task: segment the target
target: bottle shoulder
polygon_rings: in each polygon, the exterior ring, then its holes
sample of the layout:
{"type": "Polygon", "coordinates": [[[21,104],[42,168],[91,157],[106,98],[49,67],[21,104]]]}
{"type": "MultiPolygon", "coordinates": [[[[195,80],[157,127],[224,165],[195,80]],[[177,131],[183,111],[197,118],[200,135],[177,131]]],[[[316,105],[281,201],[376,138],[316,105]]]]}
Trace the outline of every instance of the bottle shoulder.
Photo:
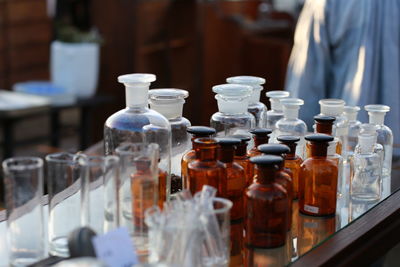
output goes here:
{"type": "Polygon", "coordinates": [[[177,128],[186,127],[186,128],[191,126],[191,123],[187,118],[183,117],[179,117],[179,118],[170,119],[169,122],[171,126],[171,128],[177,128]]]}
{"type": "Polygon", "coordinates": [[[225,170],[224,165],[223,163],[217,160],[215,161],[203,161],[196,159],[189,163],[189,169],[199,170],[204,169],[210,169],[221,170],[225,170]]]}
{"type": "Polygon", "coordinates": [[[248,109],[251,110],[266,111],[267,109],[266,105],[264,103],[260,102],[254,102],[256,103],[251,103],[248,105],[248,109]]]}
{"type": "Polygon", "coordinates": [[[262,184],[257,182],[254,182],[247,188],[245,193],[248,198],[254,199],[258,199],[266,201],[270,201],[278,199],[285,199],[288,197],[287,192],[279,183],[275,182],[270,183],[266,184],[262,184]]]}
{"type": "Polygon", "coordinates": [[[211,120],[218,121],[225,121],[223,120],[231,121],[247,119],[250,120],[254,120],[254,116],[250,113],[249,112],[234,114],[220,112],[216,112],[211,116],[211,120]]]}

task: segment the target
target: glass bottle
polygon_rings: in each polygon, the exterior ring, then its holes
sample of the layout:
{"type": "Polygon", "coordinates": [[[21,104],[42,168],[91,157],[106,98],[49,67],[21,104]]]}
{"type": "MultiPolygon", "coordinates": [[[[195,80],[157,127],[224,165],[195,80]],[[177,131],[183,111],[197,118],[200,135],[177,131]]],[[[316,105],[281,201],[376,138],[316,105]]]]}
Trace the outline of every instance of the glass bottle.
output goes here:
{"type": "Polygon", "coordinates": [[[276,129],[273,134],[275,139],[272,139],[272,142],[276,142],[276,138],[281,135],[286,135],[297,136],[301,138],[297,146],[296,151],[297,155],[303,158],[305,149],[304,145],[305,141],[304,142],[304,137],[307,132],[307,126],[304,121],[298,119],[300,106],[301,106],[305,103],[302,99],[294,98],[287,98],[279,100],[283,108],[284,117],[276,122],[276,129]]]}
{"type": "Polygon", "coordinates": [[[215,134],[216,132],[214,128],[203,126],[191,126],[187,128],[187,132],[192,135],[191,141],[192,145],[192,149],[188,151],[182,156],[181,163],[181,174],[183,186],[184,189],[189,189],[188,186],[188,164],[196,159],[196,155],[195,150],[196,145],[194,141],[195,139],[203,137],[207,137],[209,138],[215,134]]]}
{"type": "MultiPolygon", "coordinates": [[[[278,165],[279,170],[280,174],[277,179],[277,182],[281,184],[287,192],[288,196],[289,206],[288,213],[288,232],[291,228],[292,222],[292,206],[294,193],[293,192],[294,188],[292,179],[293,175],[289,168],[284,167],[284,160],[281,165],[278,165]]],[[[281,144],[265,144],[258,146],[258,150],[265,155],[272,155],[279,156],[284,158],[286,154],[290,153],[290,149],[288,146],[281,144]]]]}
{"type": "Polygon", "coordinates": [[[287,231],[288,219],[288,196],[286,190],[277,181],[281,175],[278,166],[283,164],[283,158],[278,156],[268,155],[266,156],[259,156],[251,158],[251,162],[257,166],[257,173],[253,182],[245,191],[245,246],[251,248],[273,248],[285,245],[287,231]]]}
{"type": "Polygon", "coordinates": [[[270,91],[266,93],[266,96],[270,98],[269,99],[271,106],[271,110],[267,111],[266,129],[267,128],[274,130],[275,130],[275,126],[276,122],[282,118],[284,117],[282,105],[280,103],[280,99],[286,98],[289,97],[289,93],[290,92],[277,90],[278,91],[270,91]]]}
{"type": "Polygon", "coordinates": [[[131,143],[147,143],[145,144],[155,143],[159,145],[160,151],[160,157],[159,166],[160,170],[159,180],[159,184],[164,184],[166,189],[166,193],[161,195],[167,196],[163,201],[168,200],[170,193],[170,175],[171,153],[171,127],[168,121],[164,116],[157,112],[148,108],[148,94],[150,83],[156,80],[155,74],[141,74],[137,73],[119,76],[117,80],[125,85],[126,99],[126,103],[127,107],[113,114],[106,120],[104,128],[104,136],[105,154],[110,155],[115,153],[115,149],[122,143],[130,142],[131,143]]]}
{"type": "MultiPolygon", "coordinates": [[[[377,134],[376,131],[364,131],[358,135],[358,143],[355,149],[353,157],[351,159],[352,173],[351,177],[350,190],[351,199],[353,200],[373,202],[380,200],[381,196],[381,186],[382,164],[382,155],[376,151],[377,134]]],[[[362,125],[363,128],[368,127],[367,125],[362,125]]]]}
{"type": "Polygon", "coordinates": [[[341,153],[337,153],[345,159],[347,158],[346,153],[347,141],[348,129],[348,121],[345,115],[344,116],[344,111],[345,101],[341,99],[323,99],[319,101],[321,113],[318,115],[330,116],[335,117],[334,125],[332,134],[339,139],[342,145],[341,153]]]}
{"type": "Polygon", "coordinates": [[[377,126],[377,143],[383,145],[383,154],[382,181],[382,196],[385,197],[389,196],[391,192],[391,176],[392,162],[393,140],[393,134],[390,128],[384,124],[384,118],[386,113],[390,111],[390,107],[385,105],[367,105],[364,109],[368,112],[369,118],[369,123],[373,124],[377,126]]]}
{"type": "Polygon", "coordinates": [[[243,167],[245,171],[246,175],[246,184],[247,186],[251,184],[254,174],[254,167],[252,163],[251,165],[250,158],[247,154],[247,150],[248,142],[249,142],[251,138],[247,135],[233,135],[229,137],[236,138],[237,138],[241,140],[240,144],[236,146],[235,151],[234,161],[243,167]]]}
{"type": "Polygon", "coordinates": [[[334,215],[336,211],[337,189],[339,167],[338,167],[337,162],[332,160],[327,157],[327,153],[329,142],[333,141],[333,137],[325,134],[312,134],[305,137],[307,141],[311,142],[311,156],[304,161],[301,166],[299,184],[299,210],[304,214],[316,216],[323,216],[334,215]]]}
{"type": "Polygon", "coordinates": [[[182,116],[183,110],[184,99],[188,97],[189,93],[185,90],[168,88],[169,89],[153,89],[149,91],[149,104],[151,109],[158,112],[167,118],[170,124],[172,136],[171,161],[171,194],[175,193],[181,190],[182,186],[181,169],[181,162],[183,154],[190,149],[190,137],[186,129],[192,125],[189,120],[182,116]]]}
{"type": "Polygon", "coordinates": [[[197,192],[202,190],[203,185],[208,185],[212,186],[217,189],[217,195],[223,197],[227,197],[227,190],[226,171],[224,167],[223,163],[217,160],[217,151],[218,143],[215,139],[211,138],[198,138],[194,140],[195,147],[196,159],[188,164],[188,188],[193,195],[197,192]]]}
{"type": "Polygon", "coordinates": [[[249,86],[245,85],[231,84],[221,84],[213,87],[213,91],[217,94],[215,98],[218,104],[218,111],[211,116],[210,122],[210,126],[216,129],[217,133],[217,137],[223,137],[235,134],[247,134],[250,129],[255,127],[255,119],[253,115],[247,111],[251,94],[253,89],[249,86]]]}
{"type": "Polygon", "coordinates": [[[249,131],[253,136],[254,145],[255,146],[248,151],[248,156],[251,157],[262,155],[263,154],[259,151],[258,151],[257,147],[263,144],[267,144],[269,140],[269,136],[272,132],[272,130],[271,129],[261,128],[257,128],[249,131]]]}
{"type": "MultiPolygon", "coordinates": [[[[333,116],[317,115],[313,117],[315,122],[314,127],[314,131],[315,133],[326,134],[332,136],[333,136],[333,126],[336,119],[333,116]]],[[[342,151],[342,143],[340,139],[336,137],[335,136],[333,141],[329,143],[328,151],[334,151],[338,154],[341,155],[342,151]]],[[[311,157],[310,144],[306,143],[306,158],[311,157]]]]}
{"type": "Polygon", "coordinates": [[[293,199],[297,199],[298,197],[299,177],[300,171],[300,167],[303,161],[299,156],[295,154],[297,144],[300,140],[300,138],[296,136],[278,136],[277,140],[282,144],[286,145],[290,148],[290,152],[286,153],[284,157],[284,167],[290,169],[292,174],[293,190],[293,199]]]}
{"type": "Polygon", "coordinates": [[[243,246],[243,228],[244,208],[243,197],[246,186],[245,171],[238,163],[234,162],[235,147],[241,143],[241,140],[236,138],[218,138],[219,149],[218,156],[219,161],[223,163],[226,172],[227,186],[227,196],[222,196],[232,201],[233,205],[230,215],[231,225],[231,256],[237,263],[241,257],[243,246]]]}
{"type": "Polygon", "coordinates": [[[344,114],[348,121],[349,125],[349,129],[347,139],[347,144],[346,153],[348,157],[353,155],[354,151],[355,148],[358,142],[358,136],[360,132],[360,128],[361,122],[357,120],[357,116],[360,109],[360,107],[356,106],[345,106],[344,109],[344,114]]]}
{"type": "Polygon", "coordinates": [[[255,127],[260,128],[264,127],[266,120],[266,115],[267,109],[264,103],[260,102],[260,95],[263,88],[262,84],[265,84],[265,79],[260,77],[250,76],[235,76],[227,78],[227,83],[232,84],[241,84],[251,86],[253,89],[250,99],[248,107],[248,112],[255,116],[255,127]]]}

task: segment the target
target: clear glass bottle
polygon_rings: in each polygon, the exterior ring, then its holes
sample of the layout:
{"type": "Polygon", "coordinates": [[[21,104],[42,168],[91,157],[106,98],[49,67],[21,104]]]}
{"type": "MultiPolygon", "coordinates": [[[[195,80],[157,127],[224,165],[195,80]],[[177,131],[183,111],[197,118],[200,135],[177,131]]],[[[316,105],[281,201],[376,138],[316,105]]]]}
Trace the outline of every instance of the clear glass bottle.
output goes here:
{"type": "Polygon", "coordinates": [[[221,84],[213,87],[213,91],[217,94],[215,98],[217,101],[219,111],[213,114],[210,120],[210,126],[216,129],[217,133],[217,137],[223,137],[236,134],[247,134],[250,129],[255,127],[255,119],[253,115],[247,111],[251,94],[253,90],[252,87],[246,85],[230,84],[221,84]]]}
{"type": "Polygon", "coordinates": [[[195,151],[196,145],[194,141],[195,139],[203,137],[207,137],[209,138],[213,136],[216,132],[214,128],[203,126],[191,126],[187,128],[187,132],[192,135],[191,141],[192,143],[192,149],[188,151],[182,156],[181,163],[181,169],[182,185],[184,189],[189,189],[188,186],[189,181],[188,180],[188,164],[196,159],[196,155],[195,151]]]}
{"type": "Polygon", "coordinates": [[[297,199],[298,197],[299,177],[300,171],[300,167],[303,161],[299,156],[295,154],[297,144],[300,140],[300,138],[296,136],[278,136],[277,140],[282,144],[286,145],[290,148],[290,152],[286,154],[285,153],[284,160],[285,160],[284,167],[290,169],[292,174],[293,190],[293,199],[297,199]]]}
{"type": "Polygon", "coordinates": [[[161,170],[159,180],[159,184],[165,184],[166,192],[164,195],[168,198],[163,201],[168,200],[170,193],[170,177],[171,155],[171,127],[168,121],[164,116],[157,112],[148,108],[148,94],[150,83],[156,80],[155,74],[141,74],[137,73],[119,76],[117,80],[125,85],[126,99],[126,103],[127,107],[113,114],[106,120],[104,128],[104,136],[105,154],[110,155],[115,153],[115,149],[122,143],[130,142],[131,143],[155,143],[159,145],[160,151],[160,158],[159,167],[161,170]]]}
{"type": "Polygon", "coordinates": [[[279,100],[283,108],[284,117],[276,122],[276,128],[273,134],[275,139],[271,141],[276,143],[276,138],[281,135],[287,135],[296,136],[301,137],[296,149],[296,154],[302,158],[304,158],[304,153],[305,149],[304,144],[305,144],[304,137],[307,132],[307,126],[304,121],[298,119],[300,106],[301,106],[305,103],[302,99],[294,98],[287,98],[279,100]]]}
{"type": "Polygon", "coordinates": [[[255,146],[248,151],[248,156],[251,157],[262,155],[263,154],[259,151],[258,151],[257,147],[263,144],[267,144],[269,141],[269,136],[272,132],[272,130],[271,129],[261,128],[257,128],[249,131],[253,136],[254,145],[255,146]]]}
{"type": "Polygon", "coordinates": [[[278,181],[281,174],[278,166],[283,165],[283,158],[278,156],[268,155],[266,156],[259,156],[251,158],[251,162],[257,166],[257,173],[253,182],[245,191],[245,209],[246,213],[245,220],[245,246],[251,248],[273,248],[285,245],[287,230],[289,209],[287,192],[278,181]]]}
{"type": "Polygon", "coordinates": [[[356,106],[345,106],[344,109],[344,114],[348,121],[349,125],[349,129],[347,138],[347,142],[346,153],[348,157],[353,155],[354,151],[355,148],[358,142],[358,136],[360,132],[360,128],[361,122],[357,120],[357,116],[360,109],[360,107],[356,106]]]}
{"type": "MultiPolygon", "coordinates": [[[[376,149],[377,133],[373,131],[364,131],[358,135],[358,143],[355,149],[353,157],[351,158],[352,174],[351,172],[350,194],[352,200],[375,202],[381,199],[382,158],[382,155],[377,152],[376,149]]],[[[363,129],[366,125],[362,125],[363,129]]]]}
{"type": "Polygon", "coordinates": [[[341,99],[322,99],[319,101],[321,113],[318,115],[330,116],[335,117],[335,120],[332,134],[340,140],[342,145],[342,149],[340,155],[345,159],[347,158],[346,154],[346,150],[347,144],[347,137],[349,128],[348,124],[348,120],[344,114],[345,101],[341,99]]]}
{"type": "Polygon", "coordinates": [[[193,195],[197,192],[202,190],[203,185],[208,185],[212,186],[217,189],[217,195],[223,197],[227,197],[227,186],[226,171],[222,163],[217,160],[217,151],[218,143],[215,139],[211,138],[198,138],[194,140],[195,145],[196,159],[188,164],[188,187],[190,191],[193,195]]]}
{"type": "Polygon", "coordinates": [[[315,216],[323,216],[334,215],[336,211],[337,189],[339,167],[336,162],[327,157],[327,153],[329,142],[333,141],[333,137],[325,134],[314,134],[305,136],[305,139],[311,143],[311,156],[304,161],[301,166],[299,184],[299,211],[305,214],[315,216]]]}
{"type": "Polygon", "coordinates": [[[186,129],[192,125],[189,120],[182,116],[183,111],[184,99],[188,97],[189,93],[185,90],[169,88],[165,89],[153,89],[149,91],[149,104],[151,109],[158,112],[167,118],[170,124],[172,133],[171,164],[171,194],[176,193],[182,189],[181,166],[181,161],[184,153],[190,150],[191,144],[189,135],[186,129]]]}
{"type": "MultiPolygon", "coordinates": [[[[290,169],[284,166],[285,161],[283,161],[281,165],[278,165],[279,171],[281,175],[277,177],[277,182],[282,185],[287,192],[288,198],[288,207],[289,205],[288,214],[288,224],[287,226],[289,232],[292,224],[292,207],[294,195],[293,190],[294,190],[293,181],[292,179],[293,175],[290,169]]],[[[264,144],[259,146],[258,145],[258,150],[265,155],[272,155],[279,156],[283,158],[290,152],[290,148],[288,146],[281,144],[264,144]]]]}
{"type": "Polygon", "coordinates": [[[384,124],[384,118],[386,113],[390,111],[390,107],[385,105],[367,105],[364,109],[368,112],[369,118],[369,123],[376,125],[377,137],[377,143],[383,145],[383,154],[382,181],[382,197],[386,197],[390,195],[391,191],[391,174],[392,164],[393,142],[393,134],[390,128],[384,124]]]}
{"type": "Polygon", "coordinates": [[[247,186],[251,184],[254,174],[254,167],[252,163],[251,165],[250,158],[247,154],[247,150],[248,142],[249,142],[251,138],[247,135],[233,135],[229,137],[240,139],[241,143],[240,144],[236,146],[235,151],[234,161],[243,167],[245,171],[246,175],[246,184],[247,186]]]}
{"type": "Polygon", "coordinates": [[[284,117],[282,105],[280,103],[280,99],[286,98],[289,97],[289,93],[290,92],[277,90],[278,91],[270,91],[266,93],[266,96],[270,98],[269,99],[271,106],[271,110],[267,111],[267,116],[266,125],[265,127],[270,129],[275,130],[275,126],[276,122],[282,118],[284,117]]]}
{"type": "Polygon", "coordinates": [[[263,88],[262,84],[265,84],[265,79],[260,77],[252,76],[235,76],[227,78],[227,83],[234,84],[239,84],[248,85],[252,87],[253,91],[251,95],[248,108],[248,112],[254,115],[255,119],[255,127],[260,128],[265,127],[267,109],[264,103],[260,102],[260,95],[263,88]]]}
{"type": "Polygon", "coordinates": [[[236,138],[218,138],[219,149],[218,156],[219,161],[223,163],[226,172],[227,186],[227,190],[226,188],[227,196],[222,196],[232,201],[233,205],[230,215],[231,225],[231,258],[239,259],[242,253],[243,247],[243,229],[244,207],[243,197],[246,186],[245,171],[238,163],[234,162],[235,147],[241,143],[241,140],[236,138]]]}

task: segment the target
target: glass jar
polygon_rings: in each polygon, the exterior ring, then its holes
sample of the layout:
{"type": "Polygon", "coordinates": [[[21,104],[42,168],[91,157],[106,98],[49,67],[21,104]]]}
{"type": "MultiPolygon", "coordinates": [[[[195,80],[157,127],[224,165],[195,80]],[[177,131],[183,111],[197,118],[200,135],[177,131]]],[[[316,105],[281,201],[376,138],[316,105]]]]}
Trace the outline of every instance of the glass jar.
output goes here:
{"type": "Polygon", "coordinates": [[[257,148],[259,145],[266,144],[269,142],[269,136],[272,132],[272,130],[271,129],[261,128],[258,128],[250,130],[250,132],[253,136],[254,147],[249,150],[248,152],[248,156],[251,157],[258,156],[262,154],[263,153],[259,152],[257,148]]]}
{"type": "Polygon", "coordinates": [[[247,111],[251,94],[253,89],[250,86],[233,84],[221,84],[213,87],[213,91],[217,94],[215,98],[218,104],[218,112],[213,114],[210,120],[210,126],[216,129],[217,133],[217,137],[223,137],[236,134],[247,134],[250,129],[255,127],[255,119],[253,115],[247,111]]]}
{"type": "Polygon", "coordinates": [[[246,184],[247,186],[251,184],[254,174],[254,167],[252,163],[251,165],[250,158],[247,154],[247,150],[248,142],[250,141],[250,137],[247,135],[233,135],[229,137],[231,137],[236,138],[241,140],[240,144],[236,146],[235,151],[234,161],[243,167],[245,171],[246,175],[246,184]]]}
{"type": "Polygon", "coordinates": [[[168,88],[166,89],[153,89],[149,91],[149,104],[151,109],[158,112],[167,118],[170,124],[172,136],[171,163],[171,193],[175,193],[182,189],[181,162],[183,156],[191,147],[190,137],[186,129],[192,125],[189,120],[182,116],[184,103],[189,94],[186,90],[168,88]]]}
{"type": "Polygon", "coordinates": [[[278,91],[270,91],[266,93],[266,96],[270,98],[269,99],[271,106],[271,110],[267,111],[267,115],[266,128],[270,129],[275,130],[275,126],[276,122],[282,118],[284,117],[282,105],[280,103],[280,99],[286,98],[289,97],[289,92],[285,91],[281,91],[277,90],[278,91]]]}
{"type": "Polygon", "coordinates": [[[260,77],[252,76],[235,76],[226,79],[227,83],[232,84],[240,84],[252,86],[253,90],[250,99],[248,107],[248,112],[255,116],[255,127],[260,128],[265,127],[266,121],[266,115],[267,109],[264,103],[260,102],[260,95],[263,88],[262,84],[265,84],[265,79],[260,77]]]}
{"type": "MultiPolygon", "coordinates": [[[[164,201],[168,199],[170,194],[171,140],[171,127],[168,120],[161,114],[153,110],[148,108],[148,94],[150,83],[156,80],[155,74],[141,74],[137,73],[119,76],[117,80],[125,85],[126,101],[126,108],[115,113],[106,120],[104,128],[104,136],[105,154],[110,155],[115,153],[115,149],[122,143],[143,143],[147,144],[154,143],[159,144],[160,154],[159,168],[163,171],[160,174],[160,180],[165,178],[166,192],[164,201]]],[[[162,185],[165,182],[161,181],[162,185]]]]}

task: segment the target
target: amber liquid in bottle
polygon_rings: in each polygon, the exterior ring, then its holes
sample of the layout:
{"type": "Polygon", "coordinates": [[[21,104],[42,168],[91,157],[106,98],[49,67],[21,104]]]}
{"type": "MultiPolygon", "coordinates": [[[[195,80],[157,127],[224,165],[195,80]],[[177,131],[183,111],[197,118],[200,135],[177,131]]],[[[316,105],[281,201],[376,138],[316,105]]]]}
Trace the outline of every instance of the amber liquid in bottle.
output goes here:
{"type": "Polygon", "coordinates": [[[245,171],[246,177],[246,186],[251,185],[254,174],[254,167],[252,163],[250,162],[250,158],[247,154],[247,142],[242,142],[240,145],[236,146],[234,161],[235,162],[242,166],[245,171]]]}
{"type": "Polygon", "coordinates": [[[282,158],[275,156],[260,156],[252,158],[252,162],[258,165],[256,177],[251,185],[245,190],[245,208],[246,212],[245,223],[245,246],[252,248],[273,248],[285,245],[288,220],[288,198],[286,190],[280,184],[276,182],[279,179],[280,171],[278,171],[277,162],[283,165],[282,158]],[[262,165],[255,162],[260,158],[268,158],[270,162],[265,162],[262,165]]]}
{"type": "Polygon", "coordinates": [[[203,185],[209,185],[215,187],[217,190],[217,195],[223,197],[227,195],[227,191],[226,172],[224,167],[222,163],[217,160],[217,140],[210,138],[199,138],[194,141],[195,145],[196,159],[188,164],[188,188],[192,194],[202,190],[203,185]]]}
{"type": "Polygon", "coordinates": [[[316,216],[325,216],[334,215],[336,211],[337,190],[338,174],[338,166],[336,161],[331,159],[327,158],[327,152],[328,142],[314,142],[310,140],[311,157],[304,161],[301,166],[299,184],[299,211],[305,214],[316,216]]]}

